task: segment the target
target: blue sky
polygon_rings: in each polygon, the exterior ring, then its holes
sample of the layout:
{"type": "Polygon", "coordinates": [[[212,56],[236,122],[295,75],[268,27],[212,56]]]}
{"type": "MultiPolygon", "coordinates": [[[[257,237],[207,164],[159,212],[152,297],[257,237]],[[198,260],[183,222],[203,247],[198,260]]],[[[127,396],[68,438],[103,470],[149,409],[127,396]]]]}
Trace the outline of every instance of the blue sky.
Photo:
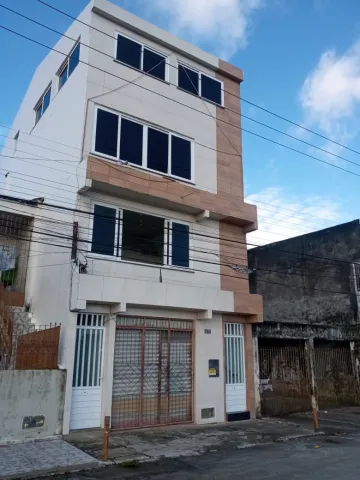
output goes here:
{"type": "MultiPolygon", "coordinates": [[[[347,0],[346,8],[334,0],[174,0],[112,0],[117,4],[142,17],[213,53],[221,56],[243,69],[245,78],[241,93],[244,98],[316,131],[360,152],[360,3],[356,0],[347,0]]],[[[243,132],[243,148],[246,195],[249,201],[258,203],[260,218],[260,230],[249,237],[255,243],[277,240],[359,217],[359,194],[360,178],[302,156],[243,132]]],[[[3,73],[0,77],[0,124],[10,126],[36,66],[48,52],[44,49],[0,29],[0,41],[3,73]]],[[[288,124],[244,103],[243,114],[360,164],[360,155],[349,151],[288,124]]],[[[49,9],[35,0],[2,0],[3,4],[64,32],[72,20],[49,9]]],[[[242,119],[244,128],[360,174],[360,166],[352,165],[269,130],[247,119],[242,119]]],[[[0,23],[49,45],[53,45],[59,36],[0,9],[0,23]]],[[[73,15],[78,15],[86,4],[86,0],[46,0],[73,15]]],[[[7,132],[0,127],[0,135],[7,132]]]]}

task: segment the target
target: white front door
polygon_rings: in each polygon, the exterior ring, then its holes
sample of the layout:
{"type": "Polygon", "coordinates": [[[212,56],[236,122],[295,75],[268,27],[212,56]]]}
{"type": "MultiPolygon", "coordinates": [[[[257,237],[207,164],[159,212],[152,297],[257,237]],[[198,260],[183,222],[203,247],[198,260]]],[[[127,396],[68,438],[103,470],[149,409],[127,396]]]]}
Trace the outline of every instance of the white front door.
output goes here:
{"type": "Polygon", "coordinates": [[[243,325],[236,323],[224,323],[225,355],[226,383],[226,413],[234,413],[246,411],[246,394],[245,371],[244,341],[243,330],[243,325]]]}
{"type": "Polygon", "coordinates": [[[70,421],[70,430],[100,427],[101,403],[101,383],[103,348],[103,315],[85,313],[87,314],[78,314],[77,321],[73,382],[70,421]]]}

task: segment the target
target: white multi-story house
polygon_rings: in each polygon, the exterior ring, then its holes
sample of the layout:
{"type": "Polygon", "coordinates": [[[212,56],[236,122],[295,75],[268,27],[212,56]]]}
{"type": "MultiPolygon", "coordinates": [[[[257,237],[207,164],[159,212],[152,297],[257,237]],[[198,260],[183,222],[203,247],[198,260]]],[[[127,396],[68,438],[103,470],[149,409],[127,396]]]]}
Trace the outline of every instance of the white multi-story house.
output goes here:
{"type": "Polygon", "coordinates": [[[37,68],[15,120],[3,153],[2,168],[9,171],[4,193],[25,197],[43,197],[36,210],[25,297],[34,322],[42,324],[53,322],[61,323],[60,363],[68,372],[64,425],[64,430],[102,426],[105,416],[111,416],[111,428],[127,428],[190,422],[201,423],[230,421],[255,415],[255,397],[251,324],[262,320],[262,297],[249,294],[247,271],[238,268],[247,266],[246,233],[257,229],[256,207],[244,202],[239,97],[243,74],[241,70],[103,0],[93,0],[37,68]],[[35,227],[45,218],[54,222],[52,230],[35,227]],[[44,255],[35,255],[40,245],[44,255]]]}

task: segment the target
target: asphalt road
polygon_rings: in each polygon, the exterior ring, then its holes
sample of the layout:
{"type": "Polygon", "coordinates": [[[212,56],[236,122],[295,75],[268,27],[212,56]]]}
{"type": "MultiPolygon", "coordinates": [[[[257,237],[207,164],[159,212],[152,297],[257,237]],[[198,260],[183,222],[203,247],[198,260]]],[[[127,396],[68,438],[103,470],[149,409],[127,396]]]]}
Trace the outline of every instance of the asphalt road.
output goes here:
{"type": "Polygon", "coordinates": [[[117,479],[146,480],[196,480],[209,479],[214,480],[245,479],[258,480],[262,479],[277,480],[327,480],[331,479],[354,480],[360,478],[360,434],[350,434],[352,435],[314,437],[279,443],[275,443],[227,452],[209,452],[201,456],[185,457],[126,467],[118,466],[105,467],[99,470],[86,471],[59,476],[48,477],[48,480],[70,479],[75,480],[94,480],[100,479],[113,480],[117,479]]]}

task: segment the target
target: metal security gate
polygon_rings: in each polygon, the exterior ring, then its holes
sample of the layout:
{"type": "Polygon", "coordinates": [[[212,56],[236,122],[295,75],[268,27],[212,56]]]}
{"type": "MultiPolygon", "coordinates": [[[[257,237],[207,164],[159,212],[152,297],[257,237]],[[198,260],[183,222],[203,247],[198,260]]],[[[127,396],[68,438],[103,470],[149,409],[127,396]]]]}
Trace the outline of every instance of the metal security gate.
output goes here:
{"type": "Polygon", "coordinates": [[[271,339],[259,339],[259,360],[260,382],[261,410],[263,415],[280,415],[298,412],[305,412],[310,410],[310,383],[309,372],[305,354],[305,345],[303,341],[298,341],[271,339]]]}
{"type": "Polygon", "coordinates": [[[103,315],[89,314],[78,314],[77,321],[75,352],[72,395],[70,425],[70,430],[79,429],[100,427],[101,403],[101,388],[100,384],[102,372],[103,346],[103,315]]]}
{"type": "Polygon", "coordinates": [[[352,362],[350,346],[349,342],[341,341],[315,341],[314,356],[315,354],[315,374],[318,396],[318,400],[319,408],[334,408],[344,406],[359,405],[359,395],[354,367],[352,362]]]}
{"type": "Polygon", "coordinates": [[[193,330],[193,325],[191,321],[149,318],[127,317],[118,317],[115,343],[112,408],[111,427],[117,429],[136,428],[189,422],[193,421],[193,330]]]}
{"type": "Polygon", "coordinates": [[[246,410],[246,394],[245,371],[244,341],[243,330],[243,325],[236,323],[224,323],[225,355],[226,383],[226,413],[228,414],[242,412],[246,410]]]}

